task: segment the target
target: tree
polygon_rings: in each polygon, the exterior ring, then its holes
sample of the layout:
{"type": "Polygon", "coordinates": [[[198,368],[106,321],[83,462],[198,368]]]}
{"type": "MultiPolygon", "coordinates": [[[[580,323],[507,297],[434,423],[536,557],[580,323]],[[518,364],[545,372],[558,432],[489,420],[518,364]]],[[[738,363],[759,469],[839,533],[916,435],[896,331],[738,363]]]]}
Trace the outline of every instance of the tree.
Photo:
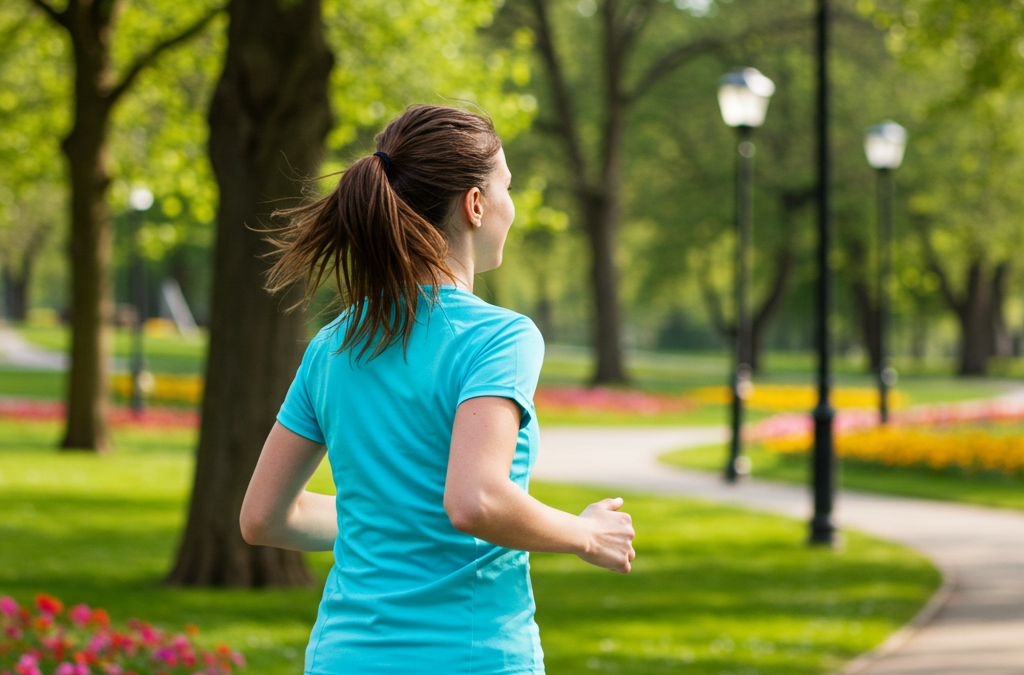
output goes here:
{"type": "Polygon", "coordinates": [[[187,585],[250,586],[307,584],[311,580],[300,553],[245,544],[237,522],[241,504],[260,451],[301,358],[305,328],[302,313],[285,314],[281,308],[295,303],[296,297],[276,298],[261,290],[271,247],[260,227],[270,208],[301,197],[302,179],[316,175],[331,122],[328,86],[333,57],[324,40],[320,0],[233,0],[229,7],[228,49],[210,110],[210,157],[220,190],[207,376],[195,477],[186,529],[169,583],[187,585]]]}
{"type": "Polygon", "coordinates": [[[984,375],[991,356],[1009,355],[1010,343],[1004,312],[1009,280],[1015,269],[1015,252],[1024,242],[1020,214],[1024,206],[1024,196],[1019,188],[1024,176],[1024,136],[1018,123],[1024,108],[1024,79],[1019,76],[1024,59],[1024,20],[1018,3],[1007,0],[973,3],[956,0],[911,0],[875,10],[875,22],[886,29],[890,49],[912,73],[929,78],[931,86],[918,115],[920,122],[911,128],[911,153],[929,160],[911,168],[908,216],[920,241],[924,263],[936,277],[940,296],[955,316],[960,327],[959,374],[984,375]]]}
{"type": "Polygon", "coordinates": [[[19,4],[0,7],[0,280],[3,286],[3,306],[8,319],[23,321],[30,304],[29,294],[40,255],[56,243],[65,201],[65,191],[58,178],[60,172],[59,149],[53,132],[66,126],[67,66],[61,56],[65,43],[42,18],[19,4]]]}
{"type": "MultiPolygon", "coordinates": [[[[623,187],[626,178],[624,149],[637,107],[670,73],[702,57],[728,55],[734,46],[758,35],[767,35],[805,25],[806,18],[768,20],[754,28],[730,26],[715,34],[685,24],[685,14],[653,0],[580,2],[575,10],[543,0],[522,0],[512,6],[534,33],[536,54],[545,72],[553,117],[545,120],[545,127],[558,137],[572,184],[571,191],[590,249],[590,280],[594,305],[593,338],[596,351],[594,383],[626,382],[627,376],[622,355],[622,325],[619,293],[618,232],[624,216],[623,187]],[[571,52],[577,58],[571,61],[565,55],[570,52],[558,29],[595,16],[599,27],[578,29],[571,52]]],[[[677,4],[693,15],[701,15],[713,3],[677,4]]]]}
{"type": "Polygon", "coordinates": [[[194,20],[155,41],[118,73],[113,59],[112,44],[118,11],[123,3],[118,0],[70,0],[62,11],[43,0],[30,1],[67,34],[72,46],[74,64],[73,123],[61,145],[67,162],[70,190],[70,258],[72,274],[72,336],[66,432],[61,446],[70,449],[106,450],[110,443],[106,420],[108,392],[107,374],[110,348],[112,224],[106,198],[111,176],[108,143],[111,113],[143,71],[165,51],[183,43],[200,32],[220,10],[203,6],[194,20]]]}

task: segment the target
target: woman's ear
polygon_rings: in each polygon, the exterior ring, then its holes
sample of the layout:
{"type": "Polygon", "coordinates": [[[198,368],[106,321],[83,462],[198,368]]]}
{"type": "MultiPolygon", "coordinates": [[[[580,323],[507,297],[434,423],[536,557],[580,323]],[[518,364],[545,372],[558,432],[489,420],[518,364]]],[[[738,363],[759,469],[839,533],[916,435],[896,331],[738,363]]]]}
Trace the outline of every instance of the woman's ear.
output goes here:
{"type": "Polygon", "coordinates": [[[473,186],[465,195],[462,201],[461,210],[463,216],[468,224],[473,227],[478,227],[482,224],[483,210],[482,193],[479,188],[473,186]]]}

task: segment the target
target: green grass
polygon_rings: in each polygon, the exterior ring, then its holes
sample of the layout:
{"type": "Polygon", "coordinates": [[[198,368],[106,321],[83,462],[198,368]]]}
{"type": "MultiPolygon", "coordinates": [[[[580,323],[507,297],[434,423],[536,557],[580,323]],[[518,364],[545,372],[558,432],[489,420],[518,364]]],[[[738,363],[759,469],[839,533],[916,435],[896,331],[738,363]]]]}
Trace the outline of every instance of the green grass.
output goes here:
{"type": "Polygon", "coordinates": [[[0,368],[0,397],[36,398],[41,399],[55,399],[62,398],[65,393],[65,373],[52,371],[35,371],[0,368]]]}
{"type": "MultiPolygon", "coordinates": [[[[685,500],[626,494],[626,510],[635,517],[637,558],[632,575],[623,577],[591,567],[570,556],[533,555],[532,570],[548,672],[568,675],[598,671],[642,675],[684,672],[709,675],[723,672],[792,675],[825,673],[875,645],[913,615],[939,584],[938,573],[921,557],[898,546],[850,532],[842,552],[807,548],[803,523],[685,500]]],[[[50,592],[70,603],[84,602],[109,609],[116,624],[134,616],[174,629],[190,622],[202,627],[201,644],[224,641],[245,651],[251,673],[272,675],[298,672],[322,588],[261,591],[165,588],[159,583],[171,564],[184,518],[192,470],[193,431],[116,431],[116,452],[103,456],[58,453],[51,448],[60,430],[55,423],[0,421],[0,591],[26,602],[38,591],[50,592]]],[[[607,495],[601,490],[535,483],[530,490],[544,501],[573,512],[607,495]]],[[[309,555],[311,570],[322,580],[331,566],[330,553],[309,555]]],[[[322,467],[311,486],[326,493],[332,489],[329,473],[322,467]]]]}
{"type": "MultiPolygon", "coordinates": [[[[144,342],[147,369],[153,372],[175,374],[190,374],[203,372],[206,353],[206,335],[204,331],[194,338],[184,338],[180,336],[145,337],[144,342]]],[[[26,327],[19,328],[19,333],[29,342],[40,347],[56,351],[67,351],[70,339],[70,333],[67,327],[26,327]]],[[[115,329],[114,334],[113,354],[115,358],[126,359],[132,354],[134,338],[132,332],[126,329],[115,329]]]]}
{"type": "MultiPolygon", "coordinates": [[[[955,469],[937,471],[921,467],[887,467],[861,461],[841,460],[838,476],[841,489],[966,503],[987,506],[1017,509],[1024,509],[1024,479],[992,473],[971,474],[955,469]]],[[[787,454],[770,452],[757,445],[747,445],[744,453],[750,458],[753,478],[800,484],[808,484],[810,460],[806,454],[787,454]]],[[[725,445],[717,444],[671,452],[661,457],[664,463],[683,468],[720,472],[725,465],[727,450],[725,445]]]]}

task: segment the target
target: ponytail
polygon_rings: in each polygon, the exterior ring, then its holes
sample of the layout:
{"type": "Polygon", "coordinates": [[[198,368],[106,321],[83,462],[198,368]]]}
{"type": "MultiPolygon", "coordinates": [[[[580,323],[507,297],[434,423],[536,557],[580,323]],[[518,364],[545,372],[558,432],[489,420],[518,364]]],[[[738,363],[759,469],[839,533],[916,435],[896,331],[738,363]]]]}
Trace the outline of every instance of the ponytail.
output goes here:
{"type": "Polygon", "coordinates": [[[377,154],[357,160],[343,173],[336,187],[327,196],[296,208],[277,211],[273,216],[286,218],[290,223],[271,238],[279,256],[268,274],[267,289],[274,293],[303,278],[305,304],[325,282],[333,276],[344,308],[349,308],[349,316],[340,350],[358,349],[357,360],[369,353],[372,360],[399,340],[407,347],[415,319],[422,283],[432,284],[435,296],[438,285],[456,278],[444,259],[449,249],[445,231],[458,198],[473,187],[484,189],[500,144],[489,119],[463,110],[438,106],[414,106],[390,124],[377,138],[377,154]]]}

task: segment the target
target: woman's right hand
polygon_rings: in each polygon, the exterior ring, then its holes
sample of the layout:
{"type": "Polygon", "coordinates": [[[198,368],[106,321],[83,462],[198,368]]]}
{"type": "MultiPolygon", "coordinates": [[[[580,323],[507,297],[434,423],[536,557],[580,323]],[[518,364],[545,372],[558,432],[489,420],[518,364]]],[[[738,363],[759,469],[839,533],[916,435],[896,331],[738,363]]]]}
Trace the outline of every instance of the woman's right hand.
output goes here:
{"type": "Polygon", "coordinates": [[[631,561],[636,557],[632,544],[635,534],[630,515],[616,511],[624,504],[622,498],[608,498],[589,506],[581,513],[580,517],[588,528],[589,544],[583,553],[578,554],[581,559],[591,564],[622,574],[628,574],[631,568],[631,561]]]}

